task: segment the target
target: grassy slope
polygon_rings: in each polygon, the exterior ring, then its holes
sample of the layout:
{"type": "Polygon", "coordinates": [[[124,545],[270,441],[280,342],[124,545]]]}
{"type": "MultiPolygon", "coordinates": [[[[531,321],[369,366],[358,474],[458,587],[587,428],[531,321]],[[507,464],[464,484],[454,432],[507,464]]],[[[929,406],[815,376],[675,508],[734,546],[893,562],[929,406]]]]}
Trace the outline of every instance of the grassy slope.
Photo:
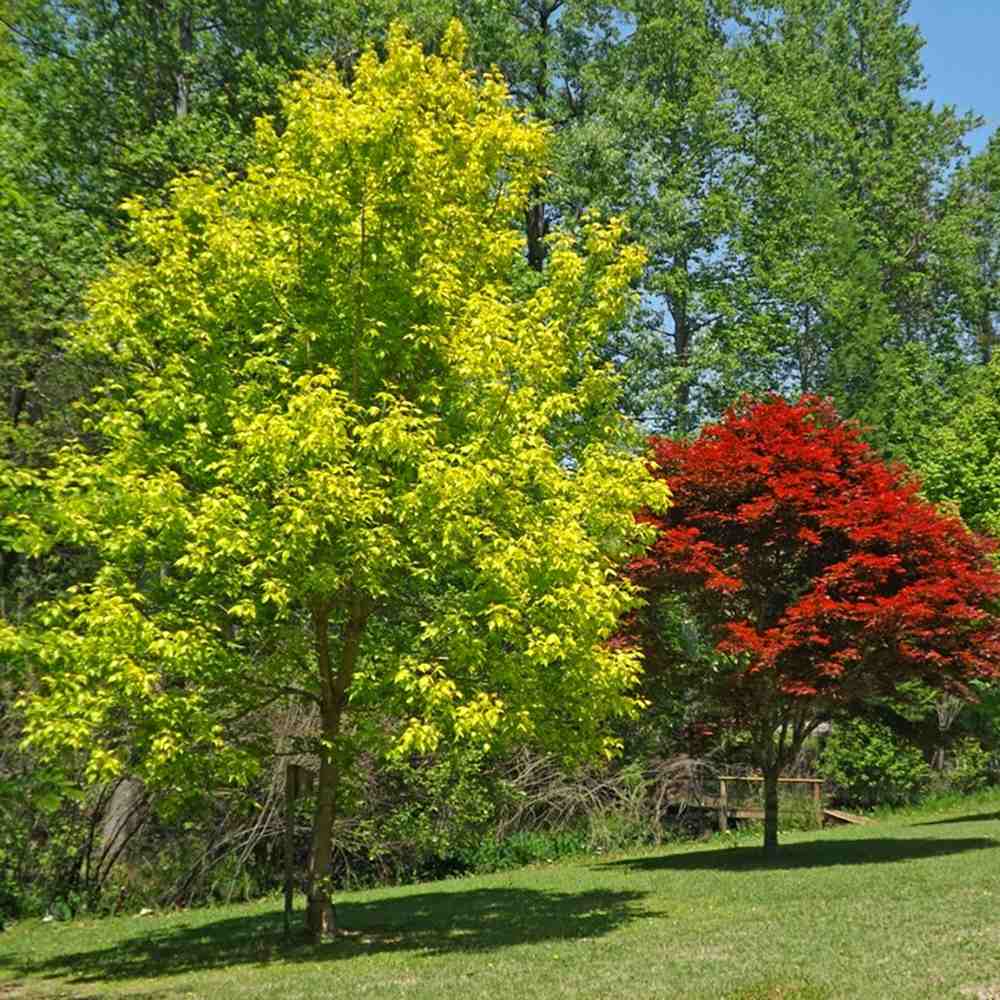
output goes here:
{"type": "Polygon", "coordinates": [[[382,997],[433,998],[713,998],[740,1000],[846,997],[895,998],[1000,997],[1000,794],[968,802],[950,814],[923,812],[884,818],[878,825],[787,836],[779,864],[768,866],[756,847],[714,843],[423,885],[349,894],[339,904],[339,917],[350,934],[327,946],[280,944],[280,904],[274,900],[216,909],[58,924],[24,921],[0,936],[0,998],[73,997],[207,998],[213,1000],[382,997]]]}

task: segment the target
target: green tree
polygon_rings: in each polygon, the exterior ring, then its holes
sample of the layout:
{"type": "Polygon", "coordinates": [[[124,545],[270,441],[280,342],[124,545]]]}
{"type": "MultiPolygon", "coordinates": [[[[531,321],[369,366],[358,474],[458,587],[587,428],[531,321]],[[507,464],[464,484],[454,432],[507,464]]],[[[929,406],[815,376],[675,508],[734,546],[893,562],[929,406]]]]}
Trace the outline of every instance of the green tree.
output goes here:
{"type": "Polygon", "coordinates": [[[882,361],[910,344],[920,344],[936,358],[960,355],[966,331],[954,290],[971,280],[973,258],[967,216],[948,195],[948,175],[964,156],[963,138],[977,122],[976,117],[922,103],[916,95],[923,84],[920,30],[904,20],[907,4],[901,0],[784,0],[762,6],[774,12],[753,25],[740,67],[737,86],[747,109],[750,168],[745,203],[749,207],[737,245],[749,256],[754,279],[749,301],[757,325],[771,329],[774,389],[831,393],[847,415],[860,414],[877,387],[882,361]]]}
{"type": "MultiPolygon", "coordinates": [[[[31,422],[43,439],[21,459],[42,461],[53,440],[42,428],[50,420],[59,425],[64,402],[80,392],[80,379],[60,366],[59,337],[66,321],[80,317],[82,292],[102,266],[123,231],[122,200],[137,194],[152,195],[179,173],[205,163],[241,169],[258,115],[277,111],[277,87],[317,49],[321,36],[316,7],[307,0],[247,5],[180,0],[153,5],[123,5],[111,0],[10,0],[0,11],[0,30],[6,55],[0,68],[0,240],[0,329],[5,334],[0,363],[0,380],[12,424],[31,422]]],[[[97,376],[86,372],[84,385],[97,376]]]]}
{"type": "Polygon", "coordinates": [[[642,253],[619,245],[619,229],[587,225],[579,240],[555,239],[542,277],[529,270],[516,220],[544,175],[546,132],[513,109],[500,77],[475,78],[460,66],[463,36],[456,26],[446,35],[443,57],[427,57],[397,29],[383,64],[370,52],[360,59],[350,87],[329,71],[307,74],[285,91],[282,132],[263,118],[245,178],[199,173],[175,183],[165,206],[132,203],[134,248],[91,291],[87,321],[72,334],[72,353],[114,366],[89,405],[85,437],[66,449],[44,483],[49,509],[16,519],[23,551],[69,542],[93,554],[94,576],[37,609],[29,625],[2,631],[4,655],[20,660],[36,677],[26,703],[29,739],[38,753],[86,752],[93,778],[127,771],[180,798],[195,777],[249,775],[267,739],[254,708],[277,697],[303,698],[317,707],[319,774],[309,886],[309,925],[317,935],[333,930],[329,862],[338,777],[351,758],[343,713],[392,729],[400,752],[432,749],[440,739],[539,741],[574,755],[610,749],[604,719],[633,711],[637,656],[607,641],[635,594],[614,572],[648,535],[631,514],[639,506],[662,507],[666,496],[631,449],[628,427],[616,413],[617,381],[596,356],[606,327],[625,308],[642,253]]]}
{"type": "MultiPolygon", "coordinates": [[[[844,413],[881,418],[868,401],[883,391],[882,365],[896,366],[895,352],[921,347],[937,366],[968,358],[981,324],[978,252],[986,209],[983,197],[960,196],[952,176],[965,162],[964,137],[979,119],[920,102],[922,39],[899,0],[780,0],[756,3],[720,0],[631,1],[616,7],[622,35],[592,55],[580,77],[593,83],[581,114],[559,133],[562,156],[553,195],[568,216],[575,206],[606,205],[623,214],[650,255],[642,284],[644,309],[614,347],[629,381],[630,407],[658,428],[687,430],[718,413],[743,391],[822,392],[834,395],[844,413]]],[[[986,174],[967,174],[966,189],[982,191],[986,174]]]]}
{"type": "MultiPolygon", "coordinates": [[[[725,395],[737,374],[732,363],[737,354],[732,324],[743,267],[742,257],[731,250],[740,212],[741,149],[738,105],[732,99],[734,45],[731,19],[741,7],[726,0],[632,0],[620,9],[632,29],[625,40],[589,69],[600,85],[589,113],[562,140],[567,148],[561,182],[564,197],[578,206],[596,205],[627,214],[630,229],[649,254],[642,284],[644,308],[616,346],[629,382],[631,411],[667,429],[690,430],[697,422],[699,413],[717,406],[720,388],[725,395]]],[[[756,348],[746,343],[739,355],[743,369],[753,368],[756,348]]]]}
{"type": "MultiPolygon", "coordinates": [[[[0,4],[0,399],[0,453],[8,464],[14,506],[25,500],[25,470],[47,466],[62,442],[81,431],[73,403],[107,375],[107,359],[66,354],[63,342],[66,326],[84,316],[83,291],[112,255],[126,249],[124,199],[140,194],[157,201],[167,180],[200,164],[241,172],[252,145],[254,121],[262,112],[280,115],[278,84],[314,59],[332,59],[347,68],[357,59],[367,37],[384,38],[393,5],[326,4],[311,0],[234,4],[209,0],[170,0],[155,4],[122,4],[114,0],[3,0],[0,4]]],[[[32,559],[6,546],[0,529],[0,612],[16,622],[34,603],[90,571],[73,550],[62,545],[32,559]]],[[[425,33],[439,38],[443,23],[437,4],[418,1],[409,12],[425,33]]]]}
{"type": "Polygon", "coordinates": [[[915,464],[921,476],[925,495],[938,502],[952,502],[970,527],[995,536],[1000,534],[1000,392],[1000,368],[995,360],[986,365],[966,372],[964,378],[953,382],[954,395],[933,424],[925,427],[920,438],[913,447],[915,464]]]}
{"type": "Polygon", "coordinates": [[[955,290],[979,358],[986,364],[992,358],[1000,331],[1000,220],[1000,132],[995,132],[985,149],[971,159],[965,168],[957,172],[951,182],[949,194],[957,215],[964,215],[965,232],[972,246],[975,266],[971,281],[955,290]]]}
{"type": "Polygon", "coordinates": [[[460,0],[453,9],[469,29],[471,59],[483,71],[499,67],[518,106],[553,125],[553,170],[536,189],[524,220],[529,261],[536,270],[542,268],[547,250],[546,237],[555,225],[577,222],[585,210],[595,206],[589,195],[594,189],[595,173],[601,174],[598,186],[606,191],[618,163],[621,136],[617,129],[606,129],[604,94],[609,84],[605,69],[615,58],[630,30],[628,5],[595,3],[590,0],[501,0],[485,4],[477,0],[460,0]]]}

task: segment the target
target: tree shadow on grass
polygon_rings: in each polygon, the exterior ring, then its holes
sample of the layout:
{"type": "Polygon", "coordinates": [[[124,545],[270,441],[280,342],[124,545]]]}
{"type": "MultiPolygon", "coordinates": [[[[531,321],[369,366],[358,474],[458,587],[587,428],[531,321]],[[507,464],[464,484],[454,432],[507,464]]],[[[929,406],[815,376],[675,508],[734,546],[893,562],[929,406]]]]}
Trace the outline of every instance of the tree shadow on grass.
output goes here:
{"type": "Polygon", "coordinates": [[[626,859],[601,865],[598,869],[623,868],[648,871],[661,870],[700,870],[733,871],[781,870],[849,865],[880,864],[929,858],[974,851],[1000,848],[1000,842],[989,838],[929,839],[908,838],[904,839],[873,838],[841,841],[827,840],[782,845],[775,856],[765,855],[761,847],[722,848],[657,856],[626,859]]]}
{"type": "Polygon", "coordinates": [[[996,820],[1000,819],[1000,811],[993,811],[975,814],[969,814],[961,816],[942,819],[911,824],[913,826],[931,826],[996,820]]]}
{"type": "Polygon", "coordinates": [[[109,947],[37,960],[0,959],[0,965],[18,974],[56,978],[79,983],[158,977],[243,964],[264,964],[271,960],[315,962],[388,952],[412,952],[427,956],[459,952],[489,951],[519,944],[598,937],[637,919],[653,915],[638,905],[646,893],[608,890],[573,893],[507,888],[464,890],[457,887],[374,901],[340,903],[336,915],[346,932],[332,942],[314,946],[298,930],[296,939],[286,945],[282,939],[282,911],[226,919],[198,926],[190,922],[159,926],[151,920],[140,932],[109,947]]]}

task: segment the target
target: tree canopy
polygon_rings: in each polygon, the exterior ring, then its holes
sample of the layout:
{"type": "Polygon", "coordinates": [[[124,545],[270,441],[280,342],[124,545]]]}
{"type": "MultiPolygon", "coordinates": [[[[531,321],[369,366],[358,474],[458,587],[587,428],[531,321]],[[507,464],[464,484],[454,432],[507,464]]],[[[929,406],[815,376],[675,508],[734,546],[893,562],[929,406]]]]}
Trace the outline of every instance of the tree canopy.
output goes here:
{"type": "Polygon", "coordinates": [[[614,572],[649,534],[632,516],[638,506],[662,507],[666,494],[630,447],[628,426],[616,412],[617,380],[598,356],[604,329],[625,307],[642,252],[620,246],[618,227],[593,224],[553,242],[543,276],[530,272],[516,221],[545,170],[546,130],[513,109],[501,78],[477,79],[461,65],[464,35],[453,26],[441,56],[427,56],[397,28],[385,60],[363,55],[350,86],[329,70],[306,74],[285,90],[282,133],[263,118],[245,179],[202,172],[177,181],[163,207],[131,202],[133,251],[95,285],[69,348],[113,370],[87,403],[86,436],[66,447],[40,485],[38,507],[18,520],[22,551],[72,544],[94,570],[17,629],[4,626],[2,642],[36,677],[26,701],[28,738],[42,755],[70,748],[88,754],[93,778],[126,771],[182,793],[197,770],[233,778],[252,771],[265,738],[253,709],[276,697],[305,698],[319,707],[319,773],[309,917],[318,934],[332,929],[328,874],[338,772],[351,760],[343,712],[389,727],[401,751],[432,749],[440,738],[537,741],[572,755],[609,749],[605,719],[634,710],[638,654],[606,642],[635,594],[614,572]]]}
{"type": "MultiPolygon", "coordinates": [[[[652,439],[653,467],[670,488],[674,503],[665,515],[647,514],[659,535],[647,554],[632,563],[632,575],[653,593],[681,593],[716,654],[700,682],[722,703],[725,714],[749,728],[767,786],[766,846],[776,846],[776,778],[818,723],[829,714],[894,691],[900,681],[914,679],[942,688],[1000,672],[1000,620],[993,610],[1000,588],[990,544],[919,497],[919,483],[885,462],[861,439],[858,428],[840,420],[829,402],[807,395],[794,405],[779,398],[742,402],[693,440],[652,439]]],[[[637,633],[655,660],[659,643],[655,598],[636,620],[637,633]]]]}

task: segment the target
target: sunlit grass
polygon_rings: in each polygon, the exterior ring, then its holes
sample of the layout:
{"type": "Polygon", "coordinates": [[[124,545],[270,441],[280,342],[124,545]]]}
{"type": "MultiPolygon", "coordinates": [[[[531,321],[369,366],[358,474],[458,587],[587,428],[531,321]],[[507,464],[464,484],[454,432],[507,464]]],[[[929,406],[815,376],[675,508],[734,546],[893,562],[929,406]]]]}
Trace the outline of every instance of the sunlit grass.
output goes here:
{"type": "Polygon", "coordinates": [[[346,935],[331,944],[282,943],[280,902],[66,923],[20,922],[0,937],[0,997],[205,998],[212,1000],[333,997],[610,998],[717,998],[818,1000],[831,997],[922,998],[1000,996],[1000,794],[946,803],[948,811],[926,810],[886,816],[876,825],[788,835],[779,861],[769,864],[745,838],[532,868],[494,875],[344,895],[338,910],[346,935]]]}

